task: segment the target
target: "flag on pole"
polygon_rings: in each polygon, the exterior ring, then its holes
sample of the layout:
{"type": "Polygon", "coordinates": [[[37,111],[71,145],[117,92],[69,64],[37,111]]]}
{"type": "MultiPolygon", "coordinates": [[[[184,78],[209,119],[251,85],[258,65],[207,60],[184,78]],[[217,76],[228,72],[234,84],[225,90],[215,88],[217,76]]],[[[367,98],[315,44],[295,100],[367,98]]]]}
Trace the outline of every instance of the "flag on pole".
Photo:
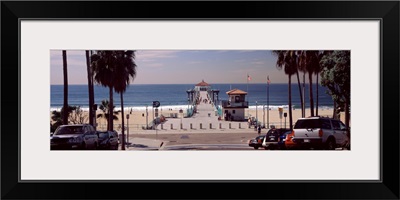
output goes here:
{"type": "Polygon", "coordinates": [[[270,80],[268,75],[267,78],[267,83],[270,84],[270,80]]]}
{"type": "Polygon", "coordinates": [[[247,74],[247,80],[250,81],[251,81],[251,77],[247,74]]]}

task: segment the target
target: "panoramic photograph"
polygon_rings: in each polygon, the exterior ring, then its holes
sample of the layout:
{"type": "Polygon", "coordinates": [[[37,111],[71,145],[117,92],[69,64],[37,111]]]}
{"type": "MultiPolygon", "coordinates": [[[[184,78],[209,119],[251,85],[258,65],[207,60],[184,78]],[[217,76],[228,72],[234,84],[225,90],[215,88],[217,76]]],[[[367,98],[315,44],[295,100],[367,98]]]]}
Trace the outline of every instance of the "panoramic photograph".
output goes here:
{"type": "Polygon", "coordinates": [[[50,50],[50,104],[49,108],[50,128],[50,150],[131,151],[208,150],[239,151],[339,151],[350,150],[351,115],[350,92],[350,50],[345,50],[50,50]]]}

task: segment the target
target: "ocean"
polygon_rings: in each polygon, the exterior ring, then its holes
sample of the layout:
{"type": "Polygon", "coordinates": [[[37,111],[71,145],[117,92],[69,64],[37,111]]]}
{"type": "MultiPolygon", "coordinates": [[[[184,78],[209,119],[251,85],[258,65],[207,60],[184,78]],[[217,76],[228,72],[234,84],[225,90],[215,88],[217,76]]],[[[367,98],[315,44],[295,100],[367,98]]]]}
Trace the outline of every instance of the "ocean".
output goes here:
{"type": "MultiPolygon", "coordinates": [[[[188,104],[188,97],[186,91],[190,89],[194,89],[194,84],[133,84],[129,86],[124,94],[124,109],[145,110],[147,104],[150,108],[153,101],[159,101],[163,109],[173,109],[186,108],[188,104]]],[[[225,93],[231,89],[239,89],[245,91],[248,89],[247,101],[249,101],[250,109],[255,109],[257,100],[257,106],[267,105],[267,84],[213,84],[210,88],[219,90],[219,100],[228,100],[228,95],[225,93]]],[[[269,104],[271,109],[276,109],[279,107],[288,107],[288,84],[269,84],[269,104]]],[[[68,104],[75,106],[79,106],[85,110],[88,110],[88,85],[69,85],[68,104]]],[[[51,85],[51,101],[50,110],[60,110],[63,105],[63,85],[51,85]]],[[[333,99],[325,92],[327,89],[319,85],[319,108],[333,108],[333,99]]],[[[96,104],[101,104],[101,101],[109,98],[109,89],[98,85],[94,85],[95,101],[96,104]]],[[[292,104],[295,109],[300,109],[300,96],[297,83],[292,85],[292,104]]],[[[114,93],[114,103],[116,110],[120,109],[120,94],[114,93]]],[[[308,84],[306,84],[305,93],[306,108],[309,108],[309,101],[308,84]]],[[[313,83],[314,105],[316,101],[316,87],[313,83]]]]}

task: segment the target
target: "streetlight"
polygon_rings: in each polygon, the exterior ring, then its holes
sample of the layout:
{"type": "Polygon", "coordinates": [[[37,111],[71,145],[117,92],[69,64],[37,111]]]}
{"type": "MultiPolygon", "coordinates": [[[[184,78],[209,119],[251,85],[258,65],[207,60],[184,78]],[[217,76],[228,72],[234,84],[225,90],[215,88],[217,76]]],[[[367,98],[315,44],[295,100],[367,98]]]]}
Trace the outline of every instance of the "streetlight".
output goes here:
{"type": "Polygon", "coordinates": [[[127,123],[127,143],[129,143],[129,114],[126,115],[127,123]]]}

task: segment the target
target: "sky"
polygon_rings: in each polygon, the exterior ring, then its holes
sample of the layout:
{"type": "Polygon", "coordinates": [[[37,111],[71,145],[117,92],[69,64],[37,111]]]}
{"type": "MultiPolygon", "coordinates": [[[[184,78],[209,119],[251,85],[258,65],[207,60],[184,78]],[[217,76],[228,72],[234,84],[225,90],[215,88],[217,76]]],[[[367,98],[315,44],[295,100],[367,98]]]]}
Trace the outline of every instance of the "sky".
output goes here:
{"type": "MultiPolygon", "coordinates": [[[[277,57],[267,50],[181,50],[136,50],[137,75],[131,84],[197,84],[203,80],[208,83],[212,84],[223,83],[247,83],[247,73],[251,78],[248,84],[255,83],[266,83],[268,75],[271,83],[287,83],[288,79],[283,70],[278,70],[276,66],[277,57]]],[[[85,51],[79,50],[67,50],[68,84],[87,84],[87,73],[85,51]]],[[[50,80],[52,85],[63,84],[63,73],[62,50],[51,50],[50,55],[50,71],[51,75],[50,80]]],[[[297,81],[296,77],[292,76],[292,82],[297,81]]]]}

